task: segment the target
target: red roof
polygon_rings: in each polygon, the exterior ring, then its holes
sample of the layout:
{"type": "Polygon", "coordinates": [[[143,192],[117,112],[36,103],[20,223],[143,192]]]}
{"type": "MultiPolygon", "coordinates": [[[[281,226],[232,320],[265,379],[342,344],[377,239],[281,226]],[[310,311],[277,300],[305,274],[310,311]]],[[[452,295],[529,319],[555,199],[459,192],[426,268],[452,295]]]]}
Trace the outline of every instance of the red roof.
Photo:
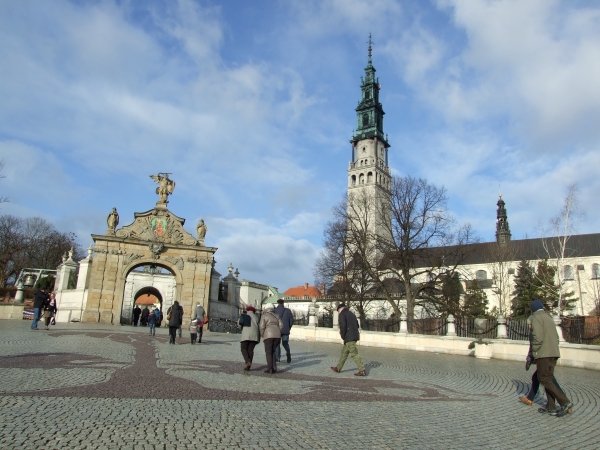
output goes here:
{"type": "Polygon", "coordinates": [[[302,297],[306,296],[311,297],[320,297],[322,294],[319,289],[315,286],[308,286],[308,282],[304,285],[291,288],[284,292],[284,296],[302,297]]]}

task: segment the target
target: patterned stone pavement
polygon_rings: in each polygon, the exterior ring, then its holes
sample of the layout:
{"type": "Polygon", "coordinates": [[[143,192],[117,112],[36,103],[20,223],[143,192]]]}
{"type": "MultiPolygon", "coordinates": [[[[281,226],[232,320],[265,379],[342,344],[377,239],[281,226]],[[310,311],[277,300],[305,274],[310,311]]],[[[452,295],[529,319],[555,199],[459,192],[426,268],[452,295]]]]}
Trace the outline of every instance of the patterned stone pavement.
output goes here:
{"type": "Polygon", "coordinates": [[[336,363],[342,345],[291,341],[293,362],[280,364],[277,374],[266,374],[263,344],[257,345],[253,370],[244,373],[237,335],[206,333],[202,345],[190,345],[187,332],[177,345],[168,345],[167,330],[159,329],[154,337],[148,336],[145,328],[60,323],[49,331],[30,331],[28,322],[0,320],[0,448],[76,449],[91,448],[151,449],[190,448],[307,449],[370,448],[467,449],[471,448],[524,449],[548,448],[549,439],[553,448],[598,449],[600,381],[599,372],[558,367],[556,376],[575,406],[575,412],[560,419],[539,414],[537,408],[545,403],[541,392],[532,408],[519,403],[517,397],[527,392],[531,374],[519,363],[389,349],[359,347],[369,377],[354,377],[355,366],[350,358],[340,375],[328,369],[336,363]]]}

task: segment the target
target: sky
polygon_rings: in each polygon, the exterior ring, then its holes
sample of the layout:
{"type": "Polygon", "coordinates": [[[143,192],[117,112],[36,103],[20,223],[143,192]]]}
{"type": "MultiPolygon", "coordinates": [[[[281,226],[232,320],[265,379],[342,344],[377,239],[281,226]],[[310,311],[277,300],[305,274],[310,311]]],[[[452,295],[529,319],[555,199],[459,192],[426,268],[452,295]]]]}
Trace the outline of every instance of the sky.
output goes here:
{"type": "Polygon", "coordinates": [[[562,0],[284,0],[230,1],[190,0],[24,0],[0,2],[0,160],[4,161],[0,193],[10,201],[0,205],[0,214],[45,218],[62,231],[73,231],[85,249],[92,242],[91,234],[105,234],[107,214],[116,206],[122,227],[134,221],[133,213],[151,210],[158,199],[151,174],[169,171],[176,184],[168,209],[186,220],[185,227],[192,235],[200,218],[207,222],[206,246],[217,247],[216,268],[224,277],[231,262],[242,278],[286,289],[314,281],[313,266],[322,245],[324,225],[332,218],[331,207],[342,200],[345,190],[362,75],[367,62],[368,36],[373,33],[373,62],[381,85],[380,98],[385,112],[384,127],[390,145],[389,162],[393,175],[421,177],[448,190],[449,208],[459,223],[470,223],[483,241],[494,240],[497,196],[503,193],[513,239],[532,237],[560,210],[569,185],[577,182],[579,202],[587,213],[576,229],[581,233],[600,232],[600,84],[600,4],[594,1],[562,0]]]}

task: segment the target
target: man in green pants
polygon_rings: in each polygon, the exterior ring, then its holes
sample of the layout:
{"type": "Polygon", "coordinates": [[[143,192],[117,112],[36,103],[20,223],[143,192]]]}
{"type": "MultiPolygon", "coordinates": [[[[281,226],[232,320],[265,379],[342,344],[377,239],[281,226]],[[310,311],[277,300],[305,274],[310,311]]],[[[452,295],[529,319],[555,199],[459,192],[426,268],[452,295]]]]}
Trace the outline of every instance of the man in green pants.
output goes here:
{"type": "Polygon", "coordinates": [[[339,323],[340,335],[344,343],[340,359],[337,366],[332,366],[331,368],[334,372],[339,373],[344,365],[348,355],[350,355],[358,367],[359,371],[353,375],[358,376],[367,376],[365,367],[358,353],[356,344],[360,338],[358,321],[354,313],[349,310],[344,303],[340,303],[337,308],[339,315],[339,323]]]}

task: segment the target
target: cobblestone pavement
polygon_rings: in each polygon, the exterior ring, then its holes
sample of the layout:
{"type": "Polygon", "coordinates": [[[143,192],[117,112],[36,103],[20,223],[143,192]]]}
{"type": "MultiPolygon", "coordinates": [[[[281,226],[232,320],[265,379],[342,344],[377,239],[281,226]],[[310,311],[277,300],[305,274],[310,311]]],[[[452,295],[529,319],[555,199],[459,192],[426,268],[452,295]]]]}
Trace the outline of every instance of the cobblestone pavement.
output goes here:
{"type": "Polygon", "coordinates": [[[522,363],[378,348],[358,347],[369,376],[353,377],[356,368],[350,358],[340,375],[329,370],[338,360],[342,345],[291,341],[292,363],[280,363],[277,374],[266,374],[263,344],[257,345],[252,370],[244,373],[237,335],[205,332],[203,344],[190,345],[187,332],[177,345],[168,345],[167,329],[158,329],[156,336],[148,336],[146,328],[61,323],[48,331],[30,331],[28,322],[0,320],[0,448],[76,449],[93,448],[152,449],[190,448],[307,449],[371,448],[460,449],[542,449],[550,438],[553,448],[598,449],[600,374],[595,371],[557,367],[556,376],[570,399],[575,403],[574,413],[559,419],[537,413],[537,408],[545,403],[541,390],[533,408],[519,403],[517,397],[527,393],[531,376],[522,363]]]}

